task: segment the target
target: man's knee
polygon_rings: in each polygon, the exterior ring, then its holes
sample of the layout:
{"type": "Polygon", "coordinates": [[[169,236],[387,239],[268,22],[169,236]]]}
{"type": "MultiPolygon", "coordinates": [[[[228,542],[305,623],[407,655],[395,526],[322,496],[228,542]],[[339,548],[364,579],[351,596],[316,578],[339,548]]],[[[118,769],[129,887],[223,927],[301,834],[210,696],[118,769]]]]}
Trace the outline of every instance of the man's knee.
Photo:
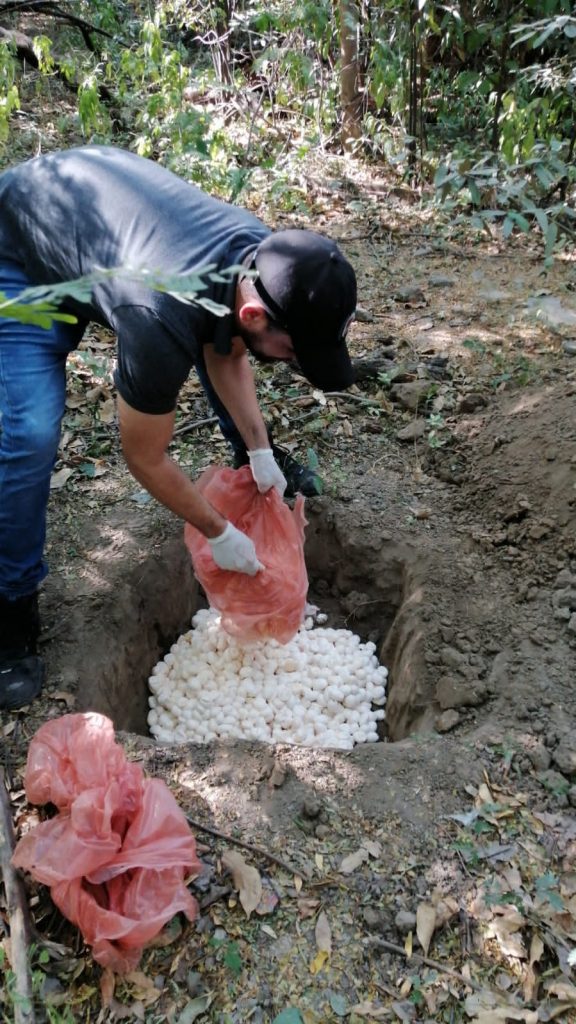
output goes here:
{"type": "Polygon", "coordinates": [[[41,465],[52,463],[57,452],[60,436],[60,420],[41,407],[3,418],[1,422],[0,437],[0,454],[11,461],[19,459],[28,460],[36,460],[41,465]]]}

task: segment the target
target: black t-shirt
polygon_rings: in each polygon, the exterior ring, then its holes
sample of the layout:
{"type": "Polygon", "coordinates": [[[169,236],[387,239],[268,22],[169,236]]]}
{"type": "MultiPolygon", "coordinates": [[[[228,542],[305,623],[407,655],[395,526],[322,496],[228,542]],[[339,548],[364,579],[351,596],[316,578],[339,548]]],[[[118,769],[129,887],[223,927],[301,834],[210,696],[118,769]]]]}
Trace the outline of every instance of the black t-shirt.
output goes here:
{"type": "MultiPolygon", "coordinates": [[[[33,283],[43,284],[72,280],[100,268],[122,267],[168,274],[192,273],[212,264],[219,270],[241,262],[270,231],[251,213],[213,198],[159,165],[127,151],[109,147],[89,146],[37,157],[0,174],[0,258],[19,262],[33,283]]],[[[84,321],[94,320],[113,329],[118,337],[118,364],[114,379],[119,392],[129,405],[141,412],[161,414],[174,409],[180,388],[193,365],[199,346],[210,343],[222,354],[229,352],[234,323],[232,313],[221,318],[197,305],[189,305],[166,293],[156,292],[128,278],[111,278],[93,288],[89,303],[68,302],[68,306],[84,321]]],[[[233,309],[236,280],[227,285],[207,280],[201,295],[233,309]]]]}

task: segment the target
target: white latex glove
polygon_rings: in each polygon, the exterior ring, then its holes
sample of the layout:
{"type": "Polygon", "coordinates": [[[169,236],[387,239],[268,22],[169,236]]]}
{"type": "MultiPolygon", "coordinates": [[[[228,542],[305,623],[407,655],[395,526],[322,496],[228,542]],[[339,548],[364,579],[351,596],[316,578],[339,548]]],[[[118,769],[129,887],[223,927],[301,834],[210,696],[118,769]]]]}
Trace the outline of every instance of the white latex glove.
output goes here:
{"type": "Polygon", "coordinates": [[[248,453],[252,475],[260,493],[265,493],[274,487],[278,492],[282,498],[288,484],[275,459],[271,448],[249,451],[248,453]]]}
{"type": "Polygon", "coordinates": [[[228,521],[222,534],[214,538],[207,538],[215,562],[221,569],[241,572],[252,576],[265,567],[257,559],[255,547],[251,539],[245,534],[240,531],[228,521]]]}

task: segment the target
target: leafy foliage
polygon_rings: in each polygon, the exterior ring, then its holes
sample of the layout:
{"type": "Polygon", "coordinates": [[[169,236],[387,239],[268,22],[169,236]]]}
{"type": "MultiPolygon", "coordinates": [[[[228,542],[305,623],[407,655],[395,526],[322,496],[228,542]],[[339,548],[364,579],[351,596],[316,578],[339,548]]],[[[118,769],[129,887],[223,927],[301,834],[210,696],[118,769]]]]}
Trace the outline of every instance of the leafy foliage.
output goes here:
{"type": "Polygon", "coordinates": [[[344,70],[341,52],[343,33],[354,32],[358,128],[353,145],[374,159],[385,159],[416,183],[432,185],[438,199],[483,229],[497,229],[503,239],[516,232],[534,232],[548,258],[561,241],[574,233],[576,77],[574,59],[576,23],[570,0],[528,0],[523,4],[494,0],[456,0],[444,5],[431,0],[382,1],[350,0],[334,5],[328,0],[273,0],[265,7],[253,0],[222,0],[218,5],[170,0],[130,7],[105,0],[77,0],[51,29],[44,18],[32,43],[39,69],[34,74],[18,72],[14,43],[0,43],[0,144],[9,160],[9,145],[20,124],[15,116],[24,95],[45,88],[56,73],[77,90],[75,123],[62,116],[58,131],[80,130],[88,140],[117,142],[157,161],[233,202],[251,185],[268,188],[275,205],[288,211],[303,207],[307,199],[299,181],[299,159],[312,148],[337,149],[345,110],[341,94],[344,70]]]}
{"type": "Polygon", "coordinates": [[[215,282],[226,282],[241,269],[245,273],[245,269],[234,265],[221,272],[216,272],[213,266],[209,265],[197,272],[184,275],[173,275],[126,267],[98,270],[75,280],[56,284],[31,287],[24,290],[18,296],[11,298],[0,292],[0,317],[7,317],[48,329],[54,321],[75,323],[77,317],[60,309],[67,300],[74,300],[79,303],[89,303],[94,288],[110,278],[124,278],[144,284],[152,290],[170,294],[182,302],[200,305],[215,315],[224,317],[229,309],[200,294],[207,287],[206,279],[215,282]]]}

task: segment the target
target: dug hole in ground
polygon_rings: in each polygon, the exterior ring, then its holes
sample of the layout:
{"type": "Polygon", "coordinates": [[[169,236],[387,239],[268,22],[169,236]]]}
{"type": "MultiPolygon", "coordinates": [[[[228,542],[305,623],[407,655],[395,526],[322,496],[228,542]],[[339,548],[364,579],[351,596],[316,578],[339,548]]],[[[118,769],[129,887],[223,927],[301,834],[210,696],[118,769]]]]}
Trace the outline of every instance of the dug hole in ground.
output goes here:
{"type": "MultiPolygon", "coordinates": [[[[307,502],[306,560],[312,600],[335,628],[345,628],[376,645],[380,662],[388,668],[386,720],[379,742],[359,744],[349,751],[226,739],[205,744],[158,744],[148,734],[148,678],[202,604],[179,523],[152,503],[140,504],[121,464],[100,480],[82,481],[53,496],[49,558],[53,569],[41,596],[49,679],[43,699],[23,714],[2,719],[11,763],[21,765],[28,741],[40,722],[68,711],[97,710],[111,717],[130,758],[165,780],[188,815],[285,858],[303,875],[305,890],[330,917],[333,927],[331,962],[311,975],[308,964],[315,954],[314,919],[284,933],[277,915],[265,919],[274,934],[254,930],[242,955],[268,1009],[253,1018],[267,1022],[293,997],[323,1020],[333,1020],[328,991],[343,993],[349,1006],[363,998],[389,998],[373,982],[401,992],[403,961],[383,950],[366,962],[366,945],[376,933],[402,945],[414,928],[418,905],[450,893],[469,921],[473,911],[464,896],[477,876],[464,846],[475,836],[456,837],[453,814],[465,819],[480,794],[498,804],[497,786],[520,793],[539,818],[532,878],[573,871],[572,806],[575,802],[576,748],[574,694],[576,585],[574,364],[559,335],[542,322],[524,331],[515,326],[537,368],[528,383],[495,382],[495,363],[471,355],[461,342],[473,332],[496,344],[521,319],[524,296],[537,288],[539,264],[528,256],[478,255],[477,260],[441,257],[451,288],[429,284],[440,265],[433,253],[418,260],[425,313],[390,294],[384,304],[366,266],[362,302],[384,312],[394,333],[398,364],[420,365],[418,323],[427,318],[425,336],[427,358],[448,353],[454,373],[447,387],[450,442],[437,449],[417,430],[409,443],[400,435],[419,413],[404,413],[396,395],[377,425],[360,402],[337,401],[338,414],[321,455],[330,484],[327,494],[307,502]],[[345,879],[338,872],[343,857],[357,852],[364,842],[378,842],[378,853],[345,879]],[[509,299],[479,301],[478,274],[486,291],[511,283],[509,299]],[[336,429],[345,416],[352,432],[336,429]]],[[[353,327],[353,354],[378,351],[383,334],[379,320],[353,327]]],[[[212,928],[241,929],[238,907],[213,911],[202,912],[212,928]]],[[[515,978],[526,959],[510,954],[504,968],[515,978]]],[[[489,837],[507,850],[503,816],[489,837]]],[[[253,1019],[235,994],[239,1022],[253,1019]]],[[[206,896],[221,879],[215,860],[206,896]]],[[[206,462],[227,458],[221,447],[206,462]]],[[[429,955],[441,955],[441,938],[429,955]]],[[[217,977],[218,961],[206,970],[217,977]]]]}
{"type": "MultiPolygon", "coordinates": [[[[562,569],[569,571],[571,538],[563,530],[557,552],[550,552],[553,535],[537,544],[552,555],[547,568],[534,563],[530,580],[520,579],[506,547],[472,539],[475,530],[494,528],[513,512],[511,501],[494,495],[495,467],[502,473],[502,455],[477,456],[477,481],[458,489],[429,475],[418,484],[392,448],[381,466],[382,446],[373,442],[371,455],[364,440],[364,464],[350,470],[339,495],[308,500],[305,556],[310,579],[309,597],[337,628],[346,628],[377,645],[380,662],[388,668],[385,742],[357,746],[347,754],[291,746],[272,752],[266,745],[227,741],[184,749],[159,747],[148,738],[148,680],[152,669],[189,625],[202,601],[182,538],[182,527],[156,509],[120,508],[107,513],[102,522],[74,511],[76,532],[83,538],[84,564],[75,579],[53,576],[46,587],[47,627],[57,630],[46,648],[52,681],[46,692],[65,695],[51,704],[51,712],[92,709],[107,714],[153,767],[181,762],[181,773],[171,767],[171,777],[183,783],[182,797],[217,823],[278,832],[294,829],[293,817],[309,792],[358,802],[379,821],[397,814],[414,842],[422,839],[422,826],[433,828],[435,815],[460,806],[462,783],[480,778],[485,744],[512,742],[514,735],[542,747],[555,728],[559,738],[570,720],[573,650],[567,623],[554,618],[555,578],[562,569]],[[282,787],[269,789],[267,780],[275,755],[288,773],[282,787]],[[425,503],[431,517],[415,521],[410,510],[425,503]]],[[[530,452],[526,467],[517,465],[518,452],[511,454],[515,474],[525,473],[524,487],[538,494],[541,487],[533,473],[534,448],[525,437],[531,416],[509,416],[515,400],[504,397],[495,410],[473,419],[475,430],[483,419],[488,449],[505,424],[512,442],[530,452]]],[[[556,399],[552,393],[545,401],[548,428],[561,430],[556,399]]],[[[526,539],[530,558],[536,543],[526,539]]]]}

